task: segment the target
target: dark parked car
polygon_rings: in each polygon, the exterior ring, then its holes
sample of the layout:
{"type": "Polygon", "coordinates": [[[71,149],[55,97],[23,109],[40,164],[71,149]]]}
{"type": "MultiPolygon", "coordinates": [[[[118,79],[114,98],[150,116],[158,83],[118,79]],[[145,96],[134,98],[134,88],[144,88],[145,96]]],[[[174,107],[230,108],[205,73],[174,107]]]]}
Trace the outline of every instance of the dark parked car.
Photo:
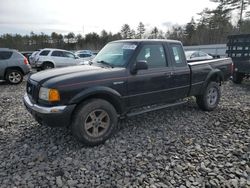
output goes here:
{"type": "Polygon", "coordinates": [[[23,76],[29,73],[30,71],[30,66],[26,57],[25,57],[20,53],[18,51],[6,48],[0,48],[0,79],[8,81],[11,84],[17,84],[23,81],[23,76]]]}
{"type": "Polygon", "coordinates": [[[230,58],[204,61],[187,64],[184,52],[181,43],[177,41],[165,40],[122,40],[109,43],[102,49],[92,61],[92,65],[77,66],[46,71],[31,75],[27,83],[27,93],[24,97],[24,103],[27,108],[39,123],[51,126],[62,126],[71,127],[75,136],[82,142],[88,145],[96,145],[102,143],[114,133],[118,120],[123,118],[132,116],[151,111],[182,104],[185,102],[181,100],[189,96],[195,96],[199,107],[204,110],[210,111],[215,109],[219,103],[221,94],[220,87],[221,83],[230,77],[230,70],[232,62],[230,58]]]}
{"type": "Polygon", "coordinates": [[[33,52],[34,51],[28,51],[24,52],[21,52],[22,55],[27,58],[27,59],[30,64],[30,60],[29,59],[33,52]]]}
{"type": "Polygon", "coordinates": [[[228,41],[227,45],[228,49],[226,52],[228,55],[228,56],[232,58],[234,67],[233,70],[233,79],[234,83],[240,84],[242,81],[244,77],[250,77],[250,34],[243,34],[241,35],[234,35],[228,36],[228,41]]]}

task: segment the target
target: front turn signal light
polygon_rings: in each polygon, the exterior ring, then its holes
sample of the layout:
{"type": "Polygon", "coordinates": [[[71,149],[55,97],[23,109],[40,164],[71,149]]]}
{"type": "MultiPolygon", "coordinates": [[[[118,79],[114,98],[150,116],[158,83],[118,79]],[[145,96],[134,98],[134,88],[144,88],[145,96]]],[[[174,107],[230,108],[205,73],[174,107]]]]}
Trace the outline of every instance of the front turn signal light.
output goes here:
{"type": "Polygon", "coordinates": [[[49,92],[48,101],[53,102],[60,101],[60,95],[58,90],[54,89],[49,89],[49,92]]]}

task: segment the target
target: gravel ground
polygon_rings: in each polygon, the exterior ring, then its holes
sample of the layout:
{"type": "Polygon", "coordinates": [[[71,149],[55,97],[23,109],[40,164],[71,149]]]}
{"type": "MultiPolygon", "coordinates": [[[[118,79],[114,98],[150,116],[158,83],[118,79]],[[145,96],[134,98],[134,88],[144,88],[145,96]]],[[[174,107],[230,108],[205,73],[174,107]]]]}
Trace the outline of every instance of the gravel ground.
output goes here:
{"type": "Polygon", "coordinates": [[[222,100],[217,110],[210,112],[200,111],[193,99],[181,107],[177,107],[144,114],[121,122],[119,131],[103,145],[91,148],[83,146],[74,139],[70,131],[63,129],[40,126],[25,109],[21,101],[25,90],[25,82],[14,87],[0,82],[0,187],[152,187],[235,187],[250,187],[250,82],[249,80],[238,86],[228,82],[222,87],[222,100]]]}

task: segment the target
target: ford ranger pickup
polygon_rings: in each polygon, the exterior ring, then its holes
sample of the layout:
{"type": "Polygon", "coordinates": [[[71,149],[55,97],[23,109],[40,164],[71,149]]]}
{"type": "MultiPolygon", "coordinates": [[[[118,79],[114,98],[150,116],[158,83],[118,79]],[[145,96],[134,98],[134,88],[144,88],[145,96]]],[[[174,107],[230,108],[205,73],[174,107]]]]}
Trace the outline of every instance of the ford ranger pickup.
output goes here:
{"type": "Polygon", "coordinates": [[[172,40],[120,40],[108,43],[96,56],[89,65],[84,65],[43,71],[31,75],[28,79],[26,93],[24,97],[24,103],[27,109],[39,123],[54,127],[57,126],[70,127],[75,137],[80,141],[87,145],[97,145],[106,141],[114,132],[120,119],[155,110],[159,110],[168,107],[183,104],[186,100],[181,100],[191,96],[195,96],[197,104],[202,110],[209,111],[214,110],[219,103],[221,94],[220,85],[231,77],[232,60],[228,58],[187,63],[181,42],[172,40]]]}

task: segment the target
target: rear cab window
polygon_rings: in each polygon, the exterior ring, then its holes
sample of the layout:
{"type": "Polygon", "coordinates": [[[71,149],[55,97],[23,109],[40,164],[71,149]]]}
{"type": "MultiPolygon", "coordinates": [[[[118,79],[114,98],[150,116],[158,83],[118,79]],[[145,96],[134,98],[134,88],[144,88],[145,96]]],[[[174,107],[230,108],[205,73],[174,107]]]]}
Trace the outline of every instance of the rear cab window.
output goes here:
{"type": "Polygon", "coordinates": [[[44,50],[42,51],[41,51],[39,55],[42,56],[47,56],[50,52],[50,50],[44,50]]]}
{"type": "Polygon", "coordinates": [[[171,43],[173,44],[170,44],[171,51],[173,59],[173,66],[176,67],[186,67],[187,65],[184,52],[181,44],[175,43],[171,43]]]}
{"type": "Polygon", "coordinates": [[[0,60],[5,60],[10,59],[13,53],[14,52],[8,51],[0,51],[0,60]]]}

